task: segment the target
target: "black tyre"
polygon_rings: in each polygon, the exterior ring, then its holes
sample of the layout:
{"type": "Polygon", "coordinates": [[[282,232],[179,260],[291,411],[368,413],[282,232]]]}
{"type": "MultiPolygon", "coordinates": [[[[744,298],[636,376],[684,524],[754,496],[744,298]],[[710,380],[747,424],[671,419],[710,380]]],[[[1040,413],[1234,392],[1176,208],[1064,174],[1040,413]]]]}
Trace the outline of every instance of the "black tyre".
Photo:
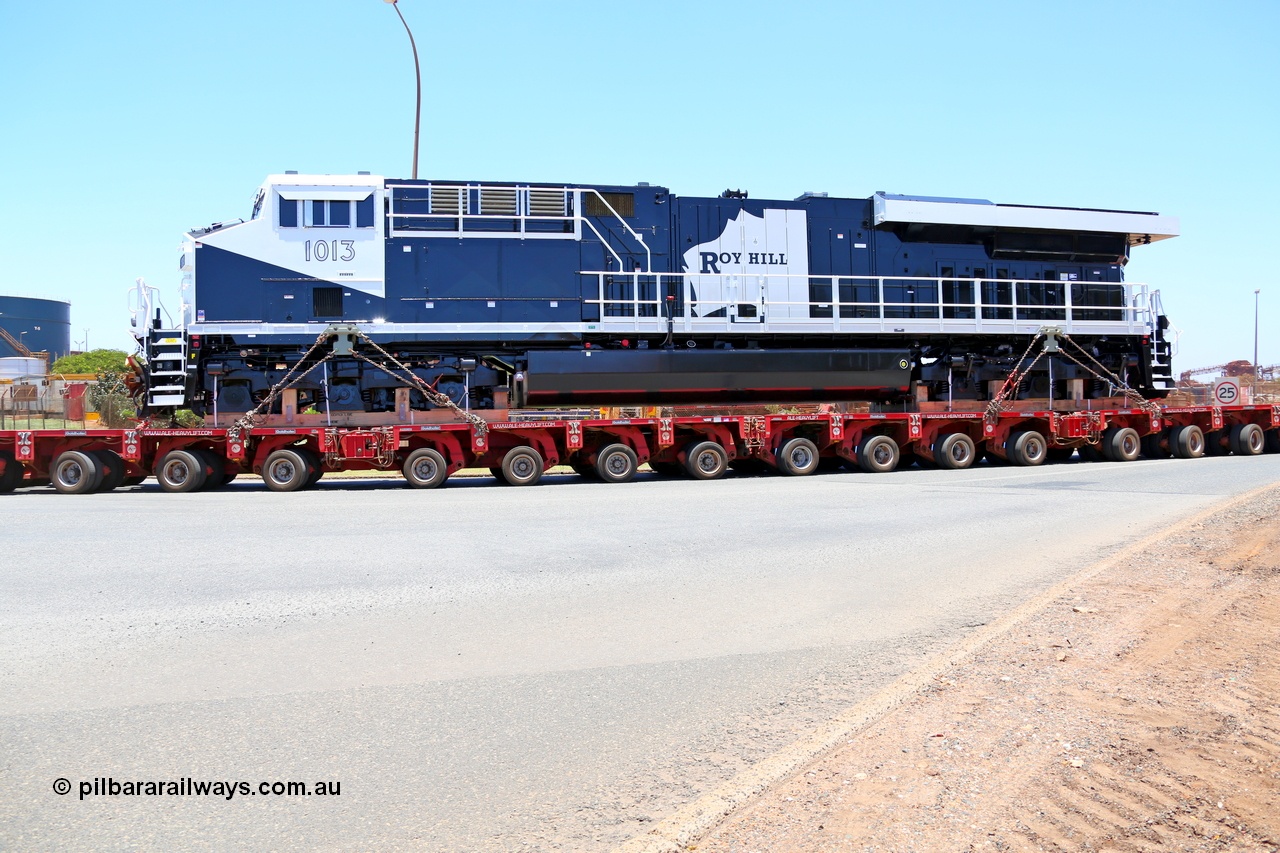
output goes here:
{"type": "Polygon", "coordinates": [[[1149,459],[1161,459],[1168,458],[1171,454],[1172,441],[1169,430],[1165,430],[1145,436],[1141,438],[1142,455],[1149,459]]]}
{"type": "Polygon", "coordinates": [[[936,460],[922,455],[913,451],[908,453],[901,453],[899,464],[899,470],[908,467],[912,464],[917,465],[921,470],[930,469],[936,469],[940,467],[936,460]]]}
{"type": "Polygon", "coordinates": [[[781,446],[778,456],[778,467],[783,473],[793,476],[807,476],[818,470],[820,459],[818,448],[811,440],[801,437],[796,437],[787,441],[781,446]]]}
{"type": "Polygon", "coordinates": [[[261,472],[262,479],[269,489],[280,492],[290,492],[305,488],[314,472],[308,461],[296,448],[281,448],[268,455],[261,472]]]}
{"type": "Polygon", "coordinates": [[[1135,461],[1141,453],[1142,446],[1140,437],[1136,430],[1126,427],[1111,427],[1103,433],[1102,452],[1109,460],[1119,462],[1135,461]]]}
{"type": "Polygon", "coordinates": [[[88,453],[77,451],[66,451],[58,456],[50,472],[51,481],[55,489],[66,494],[81,494],[93,491],[100,481],[100,471],[96,459],[88,453]]]}
{"type": "Polygon", "coordinates": [[[131,476],[126,476],[122,482],[122,487],[132,487],[140,485],[147,479],[146,475],[135,475],[131,476]]]}
{"type": "Polygon", "coordinates": [[[728,467],[738,476],[750,477],[771,475],[777,473],[777,469],[773,466],[761,459],[753,457],[746,457],[729,460],[728,467]]]}
{"type": "Polygon", "coordinates": [[[727,452],[717,442],[711,441],[696,442],[687,450],[685,468],[688,474],[698,480],[712,480],[720,478],[726,473],[728,466],[727,452]]]}
{"type": "Polygon", "coordinates": [[[323,463],[319,455],[307,448],[299,448],[298,451],[307,463],[310,469],[310,471],[307,482],[304,487],[308,489],[314,487],[324,475],[323,463]]]}
{"type": "Polygon", "coordinates": [[[1265,430],[1265,441],[1264,445],[1267,453],[1280,453],[1280,428],[1265,430]]]}
{"type": "Polygon", "coordinates": [[[934,460],[941,468],[957,470],[970,468],[977,459],[977,450],[974,441],[966,433],[952,433],[941,437],[935,441],[933,449],[934,460]]]}
{"type": "Polygon", "coordinates": [[[1010,460],[997,454],[990,448],[985,448],[982,454],[982,458],[990,465],[994,467],[1000,467],[1012,464],[1010,460]]]}
{"type": "Polygon", "coordinates": [[[109,492],[119,487],[124,482],[126,467],[124,460],[115,452],[111,450],[98,450],[91,453],[99,464],[101,479],[95,491],[102,492],[109,492]]]}
{"type": "Polygon", "coordinates": [[[493,476],[501,483],[505,484],[506,480],[501,467],[497,466],[498,467],[490,467],[489,470],[492,476],[493,476]]]}
{"type": "Polygon", "coordinates": [[[165,492],[179,493],[195,491],[203,486],[206,474],[205,461],[193,452],[184,450],[174,450],[165,455],[155,471],[156,480],[165,492]]]}
{"type": "Polygon", "coordinates": [[[215,451],[208,449],[198,449],[191,451],[199,457],[202,463],[205,477],[201,490],[217,490],[225,484],[224,464],[220,455],[215,451]]]}
{"type": "Polygon", "coordinates": [[[1048,445],[1043,435],[1034,430],[1026,430],[1012,433],[1006,444],[1006,453],[1010,461],[1017,465],[1024,466],[1039,466],[1047,459],[1048,445]]]}
{"type": "Polygon", "coordinates": [[[1204,434],[1205,446],[1205,455],[1210,456],[1224,456],[1230,454],[1229,441],[1229,431],[1224,429],[1211,431],[1204,434]]]}
{"type": "Polygon", "coordinates": [[[22,482],[24,474],[23,466],[17,462],[13,454],[6,451],[0,451],[0,493],[8,493],[14,491],[22,482]]]}
{"type": "Polygon", "coordinates": [[[1061,463],[1069,461],[1075,452],[1074,448],[1049,447],[1047,451],[1047,462],[1052,463],[1061,463]]]}
{"type": "Polygon", "coordinates": [[[405,460],[402,469],[405,478],[409,485],[415,488],[435,488],[443,485],[448,476],[448,465],[442,454],[431,448],[419,448],[412,451],[405,460]]]}
{"type": "Polygon", "coordinates": [[[677,462],[665,461],[666,462],[650,460],[648,464],[651,470],[656,474],[662,477],[680,477],[686,473],[683,465],[677,462]]]}
{"type": "Polygon", "coordinates": [[[638,457],[634,450],[627,445],[616,443],[602,448],[597,454],[594,469],[597,476],[603,481],[609,483],[621,483],[629,481],[634,477],[639,466],[638,457]]]}
{"type": "Polygon", "coordinates": [[[845,466],[846,461],[843,457],[837,456],[831,456],[827,457],[820,457],[818,465],[819,472],[834,472],[842,470],[845,466]]]}
{"type": "Polygon", "coordinates": [[[583,478],[593,480],[598,479],[596,471],[594,466],[586,462],[580,461],[574,461],[569,463],[569,467],[578,475],[583,478]]]}
{"type": "Polygon", "coordinates": [[[531,447],[516,447],[509,451],[504,458],[501,470],[503,479],[509,484],[517,486],[527,486],[536,484],[540,479],[543,473],[545,465],[543,457],[537,450],[531,447]]]}
{"type": "Polygon", "coordinates": [[[861,469],[868,473],[886,473],[894,470],[898,465],[900,458],[900,453],[898,445],[891,437],[884,435],[878,435],[865,438],[858,447],[857,454],[858,464],[861,469]]]}
{"type": "Polygon", "coordinates": [[[1259,425],[1253,423],[1234,426],[1231,430],[1230,442],[1232,453],[1243,456],[1252,456],[1261,454],[1265,447],[1265,434],[1259,425]]]}
{"type": "Polygon", "coordinates": [[[1087,462],[1101,462],[1106,460],[1098,446],[1090,445],[1085,444],[1077,448],[1081,460],[1087,462]]]}
{"type": "Polygon", "coordinates": [[[1176,457],[1184,459],[1198,458],[1204,456],[1206,451],[1205,435],[1199,426],[1187,425],[1173,428],[1170,434],[1170,444],[1176,457]]]}

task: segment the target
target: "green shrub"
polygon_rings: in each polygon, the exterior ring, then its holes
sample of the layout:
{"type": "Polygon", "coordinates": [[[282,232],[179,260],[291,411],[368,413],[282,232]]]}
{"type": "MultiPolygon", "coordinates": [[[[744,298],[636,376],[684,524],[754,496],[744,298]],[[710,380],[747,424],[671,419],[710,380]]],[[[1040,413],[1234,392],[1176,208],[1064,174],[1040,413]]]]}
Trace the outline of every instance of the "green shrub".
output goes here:
{"type": "Polygon", "coordinates": [[[136,410],[127,389],[121,372],[102,371],[97,373],[97,383],[88,387],[86,391],[86,398],[89,403],[99,414],[101,426],[111,429],[125,428],[136,416],[136,410]]]}
{"type": "Polygon", "coordinates": [[[51,366],[50,371],[55,374],[100,374],[104,373],[121,374],[126,372],[127,352],[111,349],[96,349],[89,352],[61,357],[51,366]]]}
{"type": "Polygon", "coordinates": [[[179,409],[174,414],[173,420],[176,426],[188,429],[201,427],[205,426],[204,420],[189,409],[179,409]]]}

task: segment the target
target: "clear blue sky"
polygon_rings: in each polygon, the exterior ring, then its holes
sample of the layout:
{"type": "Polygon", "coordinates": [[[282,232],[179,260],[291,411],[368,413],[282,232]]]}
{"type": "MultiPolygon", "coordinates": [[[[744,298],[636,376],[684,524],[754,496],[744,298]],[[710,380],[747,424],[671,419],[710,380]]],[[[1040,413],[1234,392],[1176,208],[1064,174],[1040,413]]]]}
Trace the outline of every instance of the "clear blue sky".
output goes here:
{"type": "MultiPolygon", "coordinates": [[[[1127,276],[1157,286],[1183,339],[1175,371],[1253,355],[1254,288],[1262,288],[1262,364],[1280,363],[1280,289],[1276,205],[1280,197],[1280,2],[768,2],[764,0],[653,0],[643,3],[400,0],[419,44],[424,76],[422,178],[657,183],[689,196],[742,187],[758,198],[791,198],[808,189],[862,198],[877,190],[1021,203],[1159,211],[1181,217],[1183,237],[1134,250],[1127,276]]],[[[141,275],[177,304],[177,245],[185,228],[249,214],[252,193],[266,174],[286,170],[409,176],[414,81],[407,38],[392,8],[379,0],[44,2],[0,2],[0,153],[5,191],[0,201],[1,293],[67,298],[73,305],[73,340],[130,349],[124,291],[141,275]]]]}

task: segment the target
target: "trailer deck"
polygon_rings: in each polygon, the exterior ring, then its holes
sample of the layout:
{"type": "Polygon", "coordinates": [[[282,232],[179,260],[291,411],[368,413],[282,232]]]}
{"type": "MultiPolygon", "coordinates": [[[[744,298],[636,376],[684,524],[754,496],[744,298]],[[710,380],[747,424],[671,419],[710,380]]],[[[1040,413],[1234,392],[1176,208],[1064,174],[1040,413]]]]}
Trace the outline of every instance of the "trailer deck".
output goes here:
{"type": "Polygon", "coordinates": [[[176,493],[219,487],[242,474],[256,474],[274,491],[293,491],[314,485],[325,473],[352,470],[399,471],[413,487],[435,488],[463,468],[488,468],[499,480],[514,485],[534,485],[552,466],[567,465],[580,474],[611,482],[627,482],[646,463],[657,473],[707,480],[721,477],[730,469],[769,469],[795,477],[841,466],[876,474],[914,463],[963,470],[984,458],[1025,467],[1068,458],[1075,452],[1091,461],[1280,452],[1280,405],[1168,406],[1148,405],[1097,409],[1021,400],[1016,407],[982,411],[828,412],[759,414],[709,412],[676,417],[586,418],[350,426],[307,425],[176,429],[140,425],[124,429],[0,430],[0,492],[45,485],[70,494],[109,490],[154,476],[163,490],[176,493]]]}

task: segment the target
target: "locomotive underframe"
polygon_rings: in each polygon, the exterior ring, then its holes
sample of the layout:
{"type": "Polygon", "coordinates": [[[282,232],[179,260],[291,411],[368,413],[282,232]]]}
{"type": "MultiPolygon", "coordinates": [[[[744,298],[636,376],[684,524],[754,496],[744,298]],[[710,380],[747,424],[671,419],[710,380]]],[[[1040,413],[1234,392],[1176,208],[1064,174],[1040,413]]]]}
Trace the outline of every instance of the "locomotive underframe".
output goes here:
{"type": "MultiPolygon", "coordinates": [[[[531,405],[627,405],[689,402],[772,402],[868,399],[883,401],[920,400],[922,387],[930,399],[988,399],[992,382],[1002,381],[1020,363],[1031,337],[960,335],[756,336],[662,339],[595,336],[574,347],[555,340],[537,346],[479,342],[450,346],[418,341],[379,344],[420,379],[465,408],[481,410],[531,405]],[[708,390],[653,364],[655,353],[671,352],[677,365],[688,358],[710,359],[722,389],[708,397],[708,390]],[[585,368],[580,372],[564,369],[572,353],[597,359],[586,367],[609,365],[614,387],[606,388],[585,368]],[[880,366],[904,358],[909,369],[888,374],[871,367],[849,368],[850,355],[880,355],[880,366]],[[555,382],[537,372],[540,362],[555,364],[555,382]],[[745,355],[768,352],[770,364],[760,368],[745,355]],[[814,366],[814,353],[827,355],[830,369],[814,366]]],[[[313,341],[245,345],[228,336],[206,336],[192,352],[188,367],[191,407],[197,414],[244,412],[253,408],[298,365],[313,341]]],[[[392,412],[398,408],[396,391],[406,385],[391,365],[380,367],[348,357],[335,357],[305,373],[295,385],[299,407],[332,412],[392,412]]],[[[1083,336],[1073,338],[1109,372],[1151,399],[1166,394],[1152,382],[1150,341],[1142,337],[1083,336]]],[[[1065,397],[1072,393],[1071,380],[1083,382],[1074,391],[1089,399],[1111,396],[1115,384],[1062,358],[1043,358],[1025,378],[1016,398],[1065,397]]],[[[420,391],[410,388],[408,407],[424,412],[435,407],[420,391]]]]}

